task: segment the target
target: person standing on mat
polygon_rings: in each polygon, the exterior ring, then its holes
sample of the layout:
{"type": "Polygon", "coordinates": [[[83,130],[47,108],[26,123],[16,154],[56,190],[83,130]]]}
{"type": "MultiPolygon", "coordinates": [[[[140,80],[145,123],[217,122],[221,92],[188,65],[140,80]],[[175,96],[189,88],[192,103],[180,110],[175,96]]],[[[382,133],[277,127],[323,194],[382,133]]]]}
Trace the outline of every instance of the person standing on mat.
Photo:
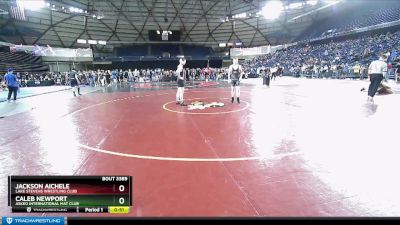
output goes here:
{"type": "Polygon", "coordinates": [[[240,66],[237,58],[234,58],[233,60],[233,64],[229,67],[228,74],[228,82],[232,83],[231,84],[231,95],[232,99],[231,102],[233,103],[236,95],[237,101],[240,105],[240,82],[242,78],[243,70],[241,64],[240,66]]]}
{"type": "Polygon", "coordinates": [[[265,84],[268,88],[270,85],[270,78],[271,80],[269,69],[265,69],[264,71],[266,72],[264,72],[265,76],[265,84]]]}
{"type": "Polygon", "coordinates": [[[13,95],[13,100],[16,101],[17,96],[17,92],[19,88],[19,84],[17,80],[17,78],[13,73],[13,69],[9,67],[8,72],[5,76],[4,79],[8,88],[9,94],[8,92],[8,97],[7,99],[9,103],[10,101],[12,93],[13,95]]]}
{"type": "Polygon", "coordinates": [[[181,58],[180,61],[180,63],[177,68],[176,72],[178,88],[176,95],[176,104],[180,104],[182,106],[186,106],[186,104],[184,102],[184,78],[185,80],[184,73],[184,65],[186,64],[186,60],[185,58],[181,58]]]}
{"type": "Polygon", "coordinates": [[[379,86],[387,72],[388,68],[386,61],[387,61],[387,56],[383,54],[379,55],[379,59],[372,62],[369,67],[368,72],[370,79],[370,83],[368,91],[368,97],[367,101],[373,103],[374,101],[373,99],[377,91],[379,86]]]}
{"type": "Polygon", "coordinates": [[[79,80],[78,75],[75,69],[72,69],[70,73],[69,74],[70,84],[72,88],[73,94],[75,96],[76,96],[76,92],[78,92],[78,95],[82,95],[80,93],[80,89],[79,85],[80,81],[79,80]]]}

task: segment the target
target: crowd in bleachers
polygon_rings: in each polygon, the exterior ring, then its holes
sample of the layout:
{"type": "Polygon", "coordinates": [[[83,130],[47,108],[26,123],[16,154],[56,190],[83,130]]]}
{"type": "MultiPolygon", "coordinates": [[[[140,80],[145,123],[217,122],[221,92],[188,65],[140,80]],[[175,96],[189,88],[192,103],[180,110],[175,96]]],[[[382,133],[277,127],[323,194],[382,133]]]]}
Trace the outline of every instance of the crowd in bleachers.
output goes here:
{"type": "Polygon", "coordinates": [[[349,9],[341,11],[334,15],[334,18],[330,18],[321,21],[316,25],[314,25],[305,31],[303,35],[299,36],[297,40],[302,41],[316,38],[329,37],[333,37],[339,34],[348,32],[357,29],[400,20],[400,3],[397,1],[371,1],[363,3],[359,1],[349,9]]]}
{"type": "MultiPolygon", "coordinates": [[[[174,82],[178,79],[174,70],[154,69],[128,70],[117,69],[113,70],[98,70],[76,71],[82,83],[91,86],[110,86],[115,80],[119,83],[128,82],[174,82]]],[[[32,86],[42,86],[41,84],[46,83],[46,85],[69,85],[69,72],[49,72],[41,74],[23,73],[16,72],[16,75],[21,87],[32,86]]],[[[227,69],[211,68],[203,68],[191,69],[187,68],[184,72],[187,80],[216,80],[227,79],[227,69]]],[[[5,86],[3,76],[3,75],[0,75],[0,83],[4,89],[5,86]]]]}
{"type": "Polygon", "coordinates": [[[272,54],[264,55],[245,62],[244,64],[246,68],[257,68],[264,67],[268,68],[281,67],[284,69],[284,73],[290,75],[297,77],[303,76],[312,77],[350,78],[367,78],[367,71],[369,63],[376,59],[380,53],[386,53],[389,57],[389,75],[394,74],[400,59],[398,54],[400,46],[400,31],[393,33],[379,34],[341,41],[332,41],[328,43],[320,44],[314,44],[310,43],[306,44],[293,46],[277,51],[272,54]]]}
{"type": "MultiPolygon", "coordinates": [[[[78,71],[79,77],[87,84],[91,86],[107,86],[111,85],[114,80],[119,83],[126,82],[173,82],[177,81],[177,77],[174,70],[156,69],[143,69],[139,70],[137,69],[133,70],[129,69],[130,70],[114,69],[116,70],[78,71]]],[[[201,68],[194,69],[190,69],[186,68],[184,72],[187,80],[215,80],[223,78],[223,71],[219,69],[207,68],[199,69],[201,68]]],[[[61,81],[61,83],[68,83],[68,77],[66,73],[66,80],[61,81]]]]}

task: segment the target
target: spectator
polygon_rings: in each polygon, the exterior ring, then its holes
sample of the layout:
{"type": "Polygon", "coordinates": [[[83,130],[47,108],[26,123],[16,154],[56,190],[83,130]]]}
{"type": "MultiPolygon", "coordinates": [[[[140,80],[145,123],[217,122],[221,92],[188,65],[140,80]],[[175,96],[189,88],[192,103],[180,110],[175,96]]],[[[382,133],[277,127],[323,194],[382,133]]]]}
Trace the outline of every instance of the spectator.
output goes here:
{"type": "Polygon", "coordinates": [[[16,101],[18,89],[19,89],[19,86],[16,75],[13,74],[13,69],[11,68],[9,68],[7,73],[4,78],[9,91],[7,100],[10,102],[11,96],[13,93],[13,100],[16,101]]]}

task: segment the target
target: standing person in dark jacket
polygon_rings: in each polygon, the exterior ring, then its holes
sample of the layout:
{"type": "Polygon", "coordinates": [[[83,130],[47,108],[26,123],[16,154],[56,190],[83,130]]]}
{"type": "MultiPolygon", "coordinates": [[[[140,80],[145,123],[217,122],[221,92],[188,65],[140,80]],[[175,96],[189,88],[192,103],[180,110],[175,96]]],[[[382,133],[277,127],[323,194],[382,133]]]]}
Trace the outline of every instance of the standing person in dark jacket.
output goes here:
{"type": "Polygon", "coordinates": [[[73,95],[76,96],[76,92],[78,92],[79,95],[81,95],[80,90],[80,86],[79,88],[80,82],[79,77],[75,69],[72,69],[70,73],[69,72],[69,77],[71,88],[72,86],[73,95]]]}
{"type": "Polygon", "coordinates": [[[10,102],[11,96],[13,93],[13,100],[16,101],[17,96],[17,92],[19,88],[19,84],[17,80],[17,77],[13,74],[13,70],[14,69],[10,68],[4,78],[9,91],[8,96],[8,102],[10,102]]]}

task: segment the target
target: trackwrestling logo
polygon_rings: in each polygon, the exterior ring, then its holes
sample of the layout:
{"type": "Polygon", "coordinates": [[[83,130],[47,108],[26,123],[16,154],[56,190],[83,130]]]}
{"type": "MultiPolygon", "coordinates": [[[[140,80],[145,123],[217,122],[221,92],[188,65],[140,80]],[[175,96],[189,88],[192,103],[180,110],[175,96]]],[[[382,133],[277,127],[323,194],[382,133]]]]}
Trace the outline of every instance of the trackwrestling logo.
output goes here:
{"type": "Polygon", "coordinates": [[[224,103],[216,102],[207,103],[205,102],[199,101],[195,101],[188,105],[188,110],[194,110],[198,109],[199,110],[203,110],[207,108],[222,107],[224,106],[224,103]]]}
{"type": "Polygon", "coordinates": [[[64,225],[65,220],[64,217],[3,217],[2,220],[3,223],[1,224],[16,225],[35,225],[39,224],[46,225],[44,224],[60,225],[64,225]]]}

